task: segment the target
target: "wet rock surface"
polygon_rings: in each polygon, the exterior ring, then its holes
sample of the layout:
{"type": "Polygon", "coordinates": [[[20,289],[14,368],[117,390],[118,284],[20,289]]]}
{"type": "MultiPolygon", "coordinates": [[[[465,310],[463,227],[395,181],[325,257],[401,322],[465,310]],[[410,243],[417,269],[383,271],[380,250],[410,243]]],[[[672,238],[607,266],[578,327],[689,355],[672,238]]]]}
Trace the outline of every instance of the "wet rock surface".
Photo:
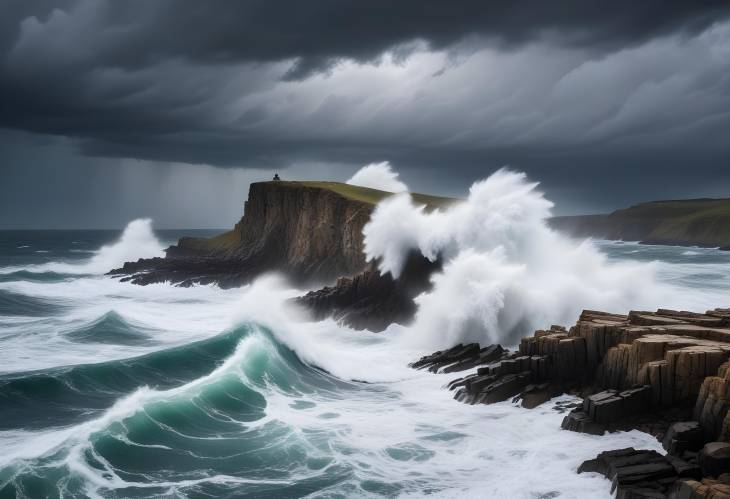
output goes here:
{"type": "Polygon", "coordinates": [[[669,455],[665,456],[653,450],[637,450],[633,448],[624,448],[600,453],[596,458],[584,462],[578,469],[578,473],[593,472],[602,474],[612,482],[612,490],[618,498],[632,499],[636,498],[657,499],[667,498],[677,482],[686,478],[699,479],[701,472],[699,467],[695,464],[674,456],[669,455]]]}
{"type": "Polygon", "coordinates": [[[555,325],[522,340],[516,353],[496,345],[484,347],[477,344],[461,345],[418,359],[412,367],[443,374],[459,371],[471,371],[446,385],[458,401],[471,404],[493,403],[512,399],[530,409],[561,393],[581,394],[582,402],[559,402],[554,409],[566,414],[562,423],[563,429],[597,435],[610,431],[638,429],[656,436],[668,453],[663,455],[653,450],[622,449],[605,452],[580,466],[579,472],[599,472],[611,480],[617,498],[730,498],[730,309],[714,309],[703,314],[662,309],[655,312],[633,311],[625,315],[586,310],[570,329],[555,325]]]}
{"type": "Polygon", "coordinates": [[[352,277],[341,277],[334,286],[327,286],[294,299],[293,302],[309,311],[314,321],[330,317],[355,329],[368,329],[374,332],[382,331],[392,323],[405,324],[412,320],[417,309],[413,299],[423,292],[431,290],[432,285],[430,279],[431,274],[441,269],[441,261],[432,262],[419,254],[410,254],[398,279],[394,279],[390,273],[382,274],[374,263],[370,263],[364,271],[352,277]]]}
{"type": "Polygon", "coordinates": [[[362,228],[369,220],[374,204],[347,198],[325,188],[314,187],[298,182],[271,181],[251,184],[243,215],[233,230],[213,238],[181,238],[178,244],[167,249],[165,258],[141,259],[110,271],[110,275],[121,276],[126,280],[143,285],[160,282],[167,282],[187,286],[197,283],[216,283],[224,287],[240,286],[267,272],[276,271],[283,274],[296,283],[329,283],[341,276],[350,276],[363,271],[367,264],[363,250],[362,228]]]}

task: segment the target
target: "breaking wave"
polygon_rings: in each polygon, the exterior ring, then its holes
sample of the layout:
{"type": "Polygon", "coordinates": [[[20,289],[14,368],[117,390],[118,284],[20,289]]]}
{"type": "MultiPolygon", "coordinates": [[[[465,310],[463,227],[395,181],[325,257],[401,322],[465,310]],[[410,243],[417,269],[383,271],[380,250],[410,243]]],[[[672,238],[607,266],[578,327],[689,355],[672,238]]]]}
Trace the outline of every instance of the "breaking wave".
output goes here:
{"type": "Polygon", "coordinates": [[[81,263],[57,262],[30,265],[25,267],[7,267],[0,269],[0,273],[5,274],[23,272],[68,274],[72,275],[103,274],[114,268],[121,267],[125,262],[134,261],[140,258],[164,257],[163,245],[154,235],[151,219],[136,219],[126,226],[118,241],[102,247],[94,252],[91,258],[81,263]]]}
{"type": "Polygon", "coordinates": [[[481,497],[486,490],[492,497],[555,497],[558,489],[563,497],[579,497],[587,489],[608,496],[609,483],[596,476],[574,474],[573,469],[599,446],[660,445],[637,431],[598,438],[559,430],[560,415],[548,408],[525,411],[506,404],[470,408],[452,401],[439,376],[411,371],[411,378],[394,383],[362,383],[343,380],[301,361],[299,356],[263,327],[245,325],[210,340],[133,359],[20,375],[0,383],[0,394],[7,399],[0,406],[17,428],[0,431],[5,448],[0,460],[0,487],[4,492],[30,496],[149,497],[217,497],[388,496],[481,497]],[[45,407],[55,408],[46,422],[39,416],[45,407]],[[17,425],[27,414],[35,416],[20,431],[17,425]],[[48,427],[49,420],[60,426],[48,427]]]}
{"type": "Polygon", "coordinates": [[[459,341],[480,341],[484,343],[514,343],[521,336],[554,323],[563,324],[572,322],[582,309],[591,308],[618,312],[670,303],[671,292],[655,280],[655,266],[651,263],[609,262],[591,241],[578,241],[566,238],[547,227],[546,221],[551,215],[552,205],[523,174],[503,169],[472,185],[466,200],[446,209],[428,212],[405,195],[394,196],[381,202],[364,230],[366,255],[370,258],[379,258],[381,270],[399,275],[409,251],[416,250],[431,260],[443,258],[444,270],[433,276],[433,290],[416,298],[419,308],[413,330],[412,340],[432,348],[447,347],[459,341]]]}

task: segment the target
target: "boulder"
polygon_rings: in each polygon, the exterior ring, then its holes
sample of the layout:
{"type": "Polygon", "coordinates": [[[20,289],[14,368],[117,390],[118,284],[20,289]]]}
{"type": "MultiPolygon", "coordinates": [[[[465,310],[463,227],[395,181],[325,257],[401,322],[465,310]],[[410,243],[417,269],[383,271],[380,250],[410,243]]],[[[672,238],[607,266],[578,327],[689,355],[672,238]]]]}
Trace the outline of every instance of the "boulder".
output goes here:
{"type": "Polygon", "coordinates": [[[694,421],[682,422],[673,423],[668,429],[662,441],[663,446],[671,455],[681,455],[687,451],[697,451],[701,449],[704,442],[703,431],[698,422],[694,421]]]}
{"type": "Polygon", "coordinates": [[[697,467],[678,458],[668,458],[652,450],[637,450],[633,448],[625,448],[600,453],[596,458],[582,463],[578,469],[578,473],[591,472],[600,473],[612,481],[612,488],[618,498],[666,498],[668,493],[676,481],[686,477],[692,477],[697,476],[697,467]]]}
{"type": "Polygon", "coordinates": [[[699,464],[704,474],[715,477],[730,471],[730,443],[726,442],[711,442],[704,445],[698,457],[699,464]]]}

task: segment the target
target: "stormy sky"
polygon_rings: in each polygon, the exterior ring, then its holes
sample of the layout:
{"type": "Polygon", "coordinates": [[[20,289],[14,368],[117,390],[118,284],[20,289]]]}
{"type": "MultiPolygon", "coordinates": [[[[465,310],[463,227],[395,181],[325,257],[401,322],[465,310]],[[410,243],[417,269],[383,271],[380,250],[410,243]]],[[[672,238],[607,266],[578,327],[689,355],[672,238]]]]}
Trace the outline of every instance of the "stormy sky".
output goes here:
{"type": "Polygon", "coordinates": [[[505,165],[528,173],[556,204],[557,214],[601,212],[649,199],[730,196],[730,1],[547,1],[539,0],[470,1],[226,0],[5,0],[0,3],[0,228],[119,228],[138,216],[152,216],[157,227],[227,227],[240,216],[249,182],[269,179],[276,170],[285,178],[345,180],[364,164],[388,160],[413,190],[460,196],[472,182],[505,165]]]}

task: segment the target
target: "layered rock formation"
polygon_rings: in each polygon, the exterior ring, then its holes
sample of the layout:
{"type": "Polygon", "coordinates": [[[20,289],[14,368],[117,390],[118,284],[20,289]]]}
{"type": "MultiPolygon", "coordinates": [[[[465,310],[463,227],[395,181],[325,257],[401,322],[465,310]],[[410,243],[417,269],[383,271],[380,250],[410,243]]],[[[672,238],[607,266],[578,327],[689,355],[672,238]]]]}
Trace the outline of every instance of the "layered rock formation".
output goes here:
{"type": "Polygon", "coordinates": [[[664,499],[677,490],[677,483],[685,479],[700,479],[702,472],[699,466],[671,455],[664,455],[652,450],[637,450],[632,448],[601,452],[595,459],[585,461],[579,468],[577,473],[592,472],[600,473],[612,481],[612,492],[616,492],[616,497],[624,499],[664,499]]]}
{"type": "Polygon", "coordinates": [[[345,197],[332,190],[296,182],[262,182],[251,184],[243,215],[233,230],[211,239],[195,238],[181,238],[177,245],[167,249],[165,258],[143,259],[111,271],[111,275],[126,275],[126,279],[138,284],[169,282],[185,285],[216,282],[223,287],[239,286],[264,273],[274,271],[282,273],[297,283],[330,282],[341,276],[348,276],[362,271],[366,265],[363,249],[362,229],[369,219],[373,207],[371,203],[345,197]]]}
{"type": "Polygon", "coordinates": [[[730,309],[715,309],[702,314],[661,309],[655,312],[632,311],[627,316],[584,310],[576,324],[569,329],[559,326],[537,332],[521,341],[518,352],[508,352],[499,346],[461,345],[425,357],[413,363],[412,367],[442,373],[470,370],[476,371],[447,384],[457,400],[467,403],[492,403],[511,399],[529,408],[565,392],[584,395],[583,402],[563,404],[557,409],[570,409],[562,424],[563,429],[601,435],[606,431],[637,429],[651,433],[663,441],[667,457],[652,451],[625,449],[604,453],[581,467],[581,471],[597,471],[612,479],[618,498],[720,498],[730,489],[730,454],[730,309]]]}

